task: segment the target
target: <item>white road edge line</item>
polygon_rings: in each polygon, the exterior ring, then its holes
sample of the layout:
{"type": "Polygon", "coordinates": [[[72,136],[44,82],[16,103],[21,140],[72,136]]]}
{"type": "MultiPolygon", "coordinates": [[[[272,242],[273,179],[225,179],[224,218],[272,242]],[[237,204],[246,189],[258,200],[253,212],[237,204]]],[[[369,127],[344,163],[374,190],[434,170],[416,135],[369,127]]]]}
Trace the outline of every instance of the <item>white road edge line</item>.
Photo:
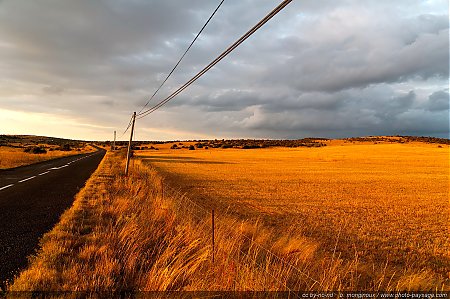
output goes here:
{"type": "MultiPolygon", "coordinates": [[[[58,167],[54,167],[47,169],[50,170],[57,170],[68,166],[72,163],[76,162],[85,158],[92,156],[94,154],[90,154],[92,155],[85,156],[72,161],[67,163],[68,164],[58,167]]],[[[43,174],[50,172],[48,171],[44,173],[43,174]]],[[[41,175],[40,173],[39,175],[41,175]]]]}
{"type": "Polygon", "coordinates": [[[40,176],[44,175],[48,173],[50,173],[50,171],[48,171],[38,174],[40,176]]]}
{"type": "Polygon", "coordinates": [[[69,166],[68,164],[58,167],[54,167],[47,170],[56,170],[69,166]]]}
{"type": "Polygon", "coordinates": [[[0,188],[0,190],[2,190],[10,187],[14,185],[15,184],[9,184],[11,185],[7,185],[5,186],[0,188]]]}
{"type": "Polygon", "coordinates": [[[19,181],[19,183],[21,183],[32,179],[36,177],[37,176],[34,176],[27,178],[19,181]]]}

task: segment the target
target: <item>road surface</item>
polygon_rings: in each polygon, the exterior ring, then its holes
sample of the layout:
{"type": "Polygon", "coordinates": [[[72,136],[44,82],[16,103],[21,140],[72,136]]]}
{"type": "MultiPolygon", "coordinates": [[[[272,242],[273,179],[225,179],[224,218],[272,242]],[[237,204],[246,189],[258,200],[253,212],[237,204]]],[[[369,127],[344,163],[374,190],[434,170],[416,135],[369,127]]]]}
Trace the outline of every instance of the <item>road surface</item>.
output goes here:
{"type": "Polygon", "coordinates": [[[10,280],[22,269],[27,265],[27,256],[34,253],[38,247],[39,239],[57,223],[61,214],[72,205],[74,196],[84,185],[86,181],[95,170],[105,154],[105,150],[98,150],[97,152],[61,158],[8,170],[0,170],[0,288],[4,289],[6,280],[10,280]]]}

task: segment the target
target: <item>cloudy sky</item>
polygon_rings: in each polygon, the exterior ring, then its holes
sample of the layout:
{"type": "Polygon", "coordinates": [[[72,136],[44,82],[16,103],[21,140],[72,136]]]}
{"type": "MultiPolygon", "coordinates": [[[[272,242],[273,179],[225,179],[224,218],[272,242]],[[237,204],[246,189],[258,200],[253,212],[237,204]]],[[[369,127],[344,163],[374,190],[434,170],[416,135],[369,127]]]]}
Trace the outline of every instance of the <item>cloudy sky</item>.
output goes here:
{"type": "MultiPolygon", "coordinates": [[[[340,137],[371,135],[425,135],[449,138],[449,9],[447,0],[322,0],[295,0],[229,56],[167,105],[136,123],[136,139],[155,139],[160,140],[222,138],[300,138],[309,136],[340,137]]],[[[139,111],[165,77],[220,1],[216,0],[0,0],[0,134],[32,134],[90,140],[111,140],[115,129],[121,135],[134,111],[139,111]]],[[[282,0],[226,0],[222,6],[173,75],[153,101],[157,103],[193,76],[276,6],[282,0]]]]}

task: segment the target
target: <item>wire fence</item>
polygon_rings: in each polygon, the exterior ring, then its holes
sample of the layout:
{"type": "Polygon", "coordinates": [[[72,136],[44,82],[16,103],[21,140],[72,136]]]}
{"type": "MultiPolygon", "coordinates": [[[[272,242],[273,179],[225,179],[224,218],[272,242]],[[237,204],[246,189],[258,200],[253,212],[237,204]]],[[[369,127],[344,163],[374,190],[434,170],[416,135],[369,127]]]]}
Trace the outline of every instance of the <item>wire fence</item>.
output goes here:
{"type": "MultiPolygon", "coordinates": [[[[254,234],[250,237],[243,233],[239,226],[239,221],[227,216],[226,212],[215,211],[212,219],[212,209],[209,209],[190,199],[187,195],[177,192],[176,201],[174,205],[174,212],[178,215],[189,215],[196,229],[201,232],[205,245],[211,247],[212,254],[214,254],[216,261],[212,261],[212,267],[221,256],[231,260],[238,265],[252,265],[265,276],[262,278],[268,288],[273,289],[287,291],[295,297],[299,297],[298,289],[305,290],[305,285],[310,290],[321,288],[324,289],[324,285],[318,280],[312,277],[307,273],[291,262],[280,256],[271,250],[255,241],[254,234]],[[213,246],[212,235],[215,237],[214,243],[218,246],[213,246]]],[[[236,277],[232,277],[237,289],[240,289],[240,284],[236,277]]],[[[163,189],[169,187],[161,185],[161,194],[168,193],[163,189]]],[[[170,188],[173,194],[174,190],[170,188]]]]}

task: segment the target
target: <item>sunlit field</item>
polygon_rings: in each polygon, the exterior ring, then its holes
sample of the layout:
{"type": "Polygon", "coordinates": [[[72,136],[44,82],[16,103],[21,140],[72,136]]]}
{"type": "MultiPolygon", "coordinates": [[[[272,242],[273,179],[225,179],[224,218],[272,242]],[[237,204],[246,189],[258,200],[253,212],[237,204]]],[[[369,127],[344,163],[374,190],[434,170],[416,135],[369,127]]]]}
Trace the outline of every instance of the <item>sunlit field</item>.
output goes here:
{"type": "MultiPolygon", "coordinates": [[[[157,171],[139,161],[132,161],[129,176],[123,176],[124,154],[109,152],[86,185],[75,198],[74,205],[61,216],[61,221],[42,238],[39,250],[35,256],[30,257],[30,265],[7,286],[10,292],[37,291],[79,291],[98,292],[139,291],[248,290],[286,290],[291,287],[298,290],[323,289],[323,284],[330,290],[343,289],[338,280],[328,278],[341,278],[336,271],[321,276],[319,284],[298,277],[298,273],[280,261],[271,258],[266,251],[249,243],[249,238],[257,238],[259,234],[252,225],[240,224],[234,237],[226,234],[219,223],[216,232],[216,246],[212,249],[210,237],[211,225],[209,217],[201,218],[189,198],[165,185],[157,171]],[[215,261],[211,259],[215,251],[215,261]]],[[[152,298],[168,298],[166,294],[152,294],[152,298]]],[[[230,220],[229,226],[238,224],[230,220]]],[[[324,265],[318,264],[315,270],[324,265]]],[[[303,256],[302,261],[309,260],[303,256]]],[[[293,262],[300,259],[294,257],[293,262]]]]}
{"type": "MultiPolygon", "coordinates": [[[[46,151],[46,153],[41,153],[37,154],[24,152],[24,148],[17,148],[6,146],[0,146],[0,169],[6,169],[35,163],[52,159],[56,158],[84,153],[91,152],[95,150],[93,147],[89,146],[84,147],[79,150],[75,150],[75,149],[63,151],[59,150],[46,151]]],[[[43,145],[56,149],[56,146],[51,147],[47,145],[43,145]]]]}
{"type": "Polygon", "coordinates": [[[129,175],[124,175],[125,151],[108,152],[98,169],[75,198],[74,205],[62,215],[60,222],[42,238],[38,253],[30,259],[30,265],[15,278],[7,288],[11,291],[167,291],[217,290],[234,291],[290,291],[297,298],[296,291],[437,291],[450,289],[449,275],[450,267],[448,229],[449,149],[447,145],[419,143],[389,143],[324,141],[328,146],[316,147],[249,149],[186,149],[169,149],[173,144],[155,144],[153,150],[136,150],[131,161],[129,175]]]}
{"type": "MultiPolygon", "coordinates": [[[[314,257],[322,258],[339,256],[343,261],[357,261],[358,281],[366,284],[382,278],[424,287],[432,285],[449,278],[450,270],[449,247],[449,149],[447,145],[416,143],[399,144],[366,142],[354,143],[339,141],[328,141],[328,146],[317,148],[278,148],[247,150],[237,149],[220,149],[172,150],[162,146],[159,151],[136,151],[137,155],[163,173],[168,184],[187,193],[190,198],[206,209],[213,208],[223,211],[237,219],[258,223],[272,236],[286,237],[285,243],[296,237],[305,237],[314,250],[314,257]]],[[[267,247],[275,246],[273,237],[268,237],[267,247]]]]}

